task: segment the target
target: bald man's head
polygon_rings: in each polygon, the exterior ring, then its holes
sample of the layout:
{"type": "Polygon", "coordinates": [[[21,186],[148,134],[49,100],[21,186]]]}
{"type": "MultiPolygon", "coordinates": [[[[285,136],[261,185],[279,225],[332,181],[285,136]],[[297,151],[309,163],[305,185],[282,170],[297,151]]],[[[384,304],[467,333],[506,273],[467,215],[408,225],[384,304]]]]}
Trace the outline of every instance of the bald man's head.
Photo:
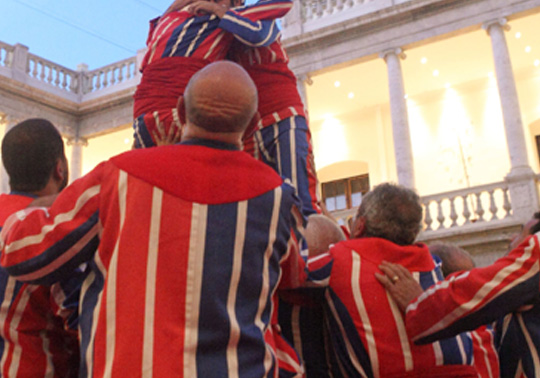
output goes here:
{"type": "Polygon", "coordinates": [[[191,79],[184,94],[187,123],[213,133],[239,133],[245,130],[256,112],[258,103],[257,91],[255,85],[245,70],[237,64],[231,62],[221,61],[209,65],[195,74],[191,79]]]}
{"type": "Polygon", "coordinates": [[[309,257],[314,257],[326,252],[329,250],[330,245],[335,244],[346,239],[345,235],[337,223],[332,219],[326,216],[318,214],[309,216],[304,235],[307,245],[308,245],[309,257]]]}

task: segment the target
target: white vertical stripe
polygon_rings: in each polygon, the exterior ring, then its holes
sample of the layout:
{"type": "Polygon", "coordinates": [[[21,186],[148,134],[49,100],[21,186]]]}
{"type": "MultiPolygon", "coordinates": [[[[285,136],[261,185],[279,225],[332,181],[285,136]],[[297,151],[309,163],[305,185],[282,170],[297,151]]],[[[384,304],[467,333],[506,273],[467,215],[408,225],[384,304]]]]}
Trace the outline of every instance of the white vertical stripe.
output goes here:
{"type": "Polygon", "coordinates": [[[169,56],[170,57],[174,56],[179,45],[183,39],[187,31],[196,18],[194,17],[189,20],[183,28],[174,45],[169,56]]]}
{"type": "Polygon", "coordinates": [[[540,360],[537,349],[533,342],[530,334],[524,322],[522,315],[516,312],[515,316],[518,321],[521,330],[524,336],[527,343],[527,347],[532,361],[534,366],[534,377],[540,377],[540,360]]]}
{"type": "Polygon", "coordinates": [[[200,294],[202,283],[207,219],[207,211],[208,209],[206,205],[193,204],[191,223],[189,252],[187,274],[185,312],[186,316],[185,323],[184,356],[184,377],[197,377],[196,364],[196,356],[198,337],[199,314],[200,302],[200,294]]]}
{"type": "MultiPolygon", "coordinates": [[[[199,30],[196,36],[191,42],[185,54],[186,57],[189,57],[195,48],[195,46],[200,38],[201,36],[208,27],[208,22],[206,22],[199,30]]],[[[218,16],[212,15],[209,20],[210,21],[216,18],[218,16]]]]}
{"type": "MultiPolygon", "coordinates": [[[[487,368],[488,374],[490,378],[493,378],[493,375],[489,358],[488,353],[482,342],[482,338],[478,335],[476,331],[472,331],[474,332],[471,332],[472,337],[475,339],[482,352],[483,359],[485,364],[487,368]]],[[[490,334],[491,336],[491,331],[490,334]]]]}
{"type": "Polygon", "coordinates": [[[143,346],[142,369],[142,376],[146,378],[152,377],[153,373],[154,328],[156,285],[159,247],[159,240],[163,193],[160,189],[154,187],[153,190],[151,215],[149,235],[149,240],[147,260],[146,285],[145,296],[145,312],[144,323],[143,346]]]}
{"type": "MultiPolygon", "coordinates": [[[[278,172],[281,176],[283,171],[281,161],[281,152],[280,143],[275,143],[276,147],[276,163],[278,170],[278,172]]],[[[271,127],[273,127],[274,135],[274,141],[277,141],[279,137],[279,125],[280,124],[276,123],[271,127]]]]}
{"type": "MultiPolygon", "coordinates": [[[[5,329],[5,324],[8,313],[14,293],[16,281],[13,277],[8,277],[3,300],[0,309],[0,336],[6,340],[5,329]]],[[[4,349],[0,364],[0,376],[2,371],[4,371],[4,366],[6,362],[7,354],[7,343],[4,344],[4,349]]],[[[24,285],[22,290],[25,290],[24,285]]]]}
{"type": "Polygon", "coordinates": [[[118,259],[120,239],[125,220],[126,211],[127,189],[127,173],[124,171],[119,171],[118,188],[119,214],[120,217],[119,232],[110,262],[105,282],[106,282],[106,343],[104,376],[108,377],[112,376],[112,369],[115,351],[116,331],[116,294],[118,259]]]}
{"type": "Polygon", "coordinates": [[[294,185],[296,194],[298,195],[298,179],[297,168],[296,141],[295,137],[296,133],[296,120],[293,116],[289,120],[290,124],[291,123],[289,131],[290,152],[289,150],[291,169],[291,179],[294,185]]]}
{"type": "Polygon", "coordinates": [[[432,343],[435,357],[435,362],[436,366],[440,366],[443,365],[444,361],[444,357],[443,355],[442,348],[439,341],[432,343]]]}
{"type": "MultiPolygon", "coordinates": [[[[18,334],[18,330],[19,324],[32,294],[37,288],[38,286],[30,285],[23,289],[20,293],[20,298],[15,310],[12,320],[10,323],[10,329],[9,333],[14,347],[13,352],[11,363],[9,370],[8,377],[17,377],[22,352],[22,348],[19,342],[18,334]]],[[[5,344],[5,348],[9,345],[5,344]]]]}
{"type": "Polygon", "coordinates": [[[245,233],[247,218],[247,201],[243,201],[238,203],[236,228],[232,272],[227,301],[227,311],[230,321],[230,334],[227,349],[227,360],[229,377],[233,378],[238,377],[238,353],[237,348],[240,337],[240,329],[236,315],[236,303],[237,295],[242,269],[243,252],[245,239],[245,233]]]}
{"type": "MultiPolygon", "coordinates": [[[[159,36],[158,36],[153,40],[155,41],[152,46],[151,49],[151,54],[147,63],[148,64],[150,64],[152,61],[154,57],[157,47],[158,42],[161,38],[166,32],[173,24],[172,22],[165,26],[163,30],[163,31],[160,32],[159,36]]],[[[156,31],[157,33],[157,28],[156,31]]]]}
{"type": "Polygon", "coordinates": [[[333,317],[339,327],[339,331],[344,342],[347,350],[347,356],[349,357],[350,361],[355,368],[358,373],[363,377],[367,378],[367,375],[364,370],[357,358],[356,354],[349,341],[348,336],[344,328],[340,318],[338,314],[328,290],[326,290],[325,294],[327,303],[329,307],[333,317]]]}
{"type": "Polygon", "coordinates": [[[209,59],[209,58],[214,51],[216,47],[221,41],[223,38],[225,34],[224,33],[220,33],[215,39],[210,48],[207,52],[204,57],[204,59],[209,59]]]}
{"type": "MultiPolygon", "coordinates": [[[[279,216],[279,211],[282,195],[282,190],[281,187],[274,189],[274,201],[270,225],[268,232],[268,244],[264,256],[262,275],[261,288],[259,299],[258,310],[254,321],[255,325],[259,328],[262,335],[264,336],[266,330],[264,322],[262,320],[262,314],[268,301],[270,295],[269,268],[269,261],[273,252],[273,246],[276,239],[279,216]]],[[[273,356],[273,352],[270,347],[267,346],[264,360],[265,376],[267,376],[272,366],[273,356]]]]}
{"type": "Polygon", "coordinates": [[[386,293],[387,299],[391,309],[394,320],[398,333],[400,339],[401,349],[403,355],[405,370],[408,372],[413,370],[414,364],[410,344],[405,325],[403,317],[399,309],[387,291],[386,293]]]}
{"type": "Polygon", "coordinates": [[[373,333],[373,329],[370,322],[360,288],[360,280],[361,260],[359,255],[356,251],[352,251],[352,265],[351,286],[355,304],[360,315],[365,334],[368,349],[374,377],[376,378],[380,376],[378,358],[376,344],[373,333]]]}
{"type": "Polygon", "coordinates": [[[460,333],[454,338],[457,340],[458,348],[460,353],[462,364],[467,364],[467,356],[465,352],[465,348],[463,344],[463,341],[460,333]]]}

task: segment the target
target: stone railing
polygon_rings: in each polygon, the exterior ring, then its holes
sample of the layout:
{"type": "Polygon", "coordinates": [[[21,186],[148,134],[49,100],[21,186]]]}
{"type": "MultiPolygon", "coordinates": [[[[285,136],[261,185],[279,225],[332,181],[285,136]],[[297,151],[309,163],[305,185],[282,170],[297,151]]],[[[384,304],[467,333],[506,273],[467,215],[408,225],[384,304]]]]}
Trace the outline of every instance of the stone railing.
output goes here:
{"type": "Polygon", "coordinates": [[[479,224],[486,221],[493,222],[499,220],[508,219],[512,217],[512,209],[509,194],[509,188],[507,182],[500,182],[471,188],[422,197],[422,202],[424,209],[424,223],[426,232],[453,228],[471,224],[479,224]]]}
{"type": "Polygon", "coordinates": [[[103,95],[130,87],[135,87],[138,83],[139,78],[138,69],[138,55],[106,66],[98,69],[89,71],[84,64],[77,70],[72,70],[28,52],[28,47],[18,44],[14,46],[0,42],[0,74],[9,77],[33,87],[79,102],[85,100],[85,95],[103,95]]]}
{"type": "Polygon", "coordinates": [[[113,87],[121,84],[133,79],[138,76],[137,56],[136,56],[112,64],[95,70],[83,72],[84,78],[83,94],[95,92],[104,89],[113,87]]]}
{"type": "Polygon", "coordinates": [[[26,73],[31,77],[45,84],[65,91],[77,93],[79,82],[79,73],[35,55],[33,54],[27,54],[27,60],[26,73]]]}
{"type": "Polygon", "coordinates": [[[381,0],[301,0],[302,12],[302,18],[305,22],[320,19],[327,16],[342,12],[348,11],[352,8],[360,7],[368,3],[376,2],[381,0]]]}
{"type": "Polygon", "coordinates": [[[11,65],[13,54],[14,47],[5,43],[1,42],[0,43],[0,67],[10,67],[11,65]]]}

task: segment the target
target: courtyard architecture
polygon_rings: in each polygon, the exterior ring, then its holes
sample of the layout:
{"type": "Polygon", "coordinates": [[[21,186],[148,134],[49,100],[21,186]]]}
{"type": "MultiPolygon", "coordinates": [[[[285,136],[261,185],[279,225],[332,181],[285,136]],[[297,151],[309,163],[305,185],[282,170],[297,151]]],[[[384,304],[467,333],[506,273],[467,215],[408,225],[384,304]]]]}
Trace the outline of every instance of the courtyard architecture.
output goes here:
{"type": "MultiPolygon", "coordinates": [[[[425,211],[425,224],[420,239],[427,242],[441,240],[456,242],[471,252],[478,264],[485,265],[505,252],[511,235],[538,209],[538,185],[540,133],[540,40],[537,33],[540,20],[540,0],[296,0],[293,10],[283,21],[283,43],[288,52],[309,114],[321,191],[328,209],[343,222],[349,221],[365,190],[381,182],[392,181],[415,188],[422,197],[425,211]]],[[[95,69],[82,64],[74,71],[31,53],[31,47],[0,43],[0,131],[2,135],[19,121],[31,117],[45,117],[58,126],[68,145],[72,178],[76,178],[92,169],[97,163],[131,147],[132,96],[140,79],[138,68],[145,49],[132,58],[95,69]]],[[[2,173],[2,190],[7,191],[7,177],[2,173]]]]}

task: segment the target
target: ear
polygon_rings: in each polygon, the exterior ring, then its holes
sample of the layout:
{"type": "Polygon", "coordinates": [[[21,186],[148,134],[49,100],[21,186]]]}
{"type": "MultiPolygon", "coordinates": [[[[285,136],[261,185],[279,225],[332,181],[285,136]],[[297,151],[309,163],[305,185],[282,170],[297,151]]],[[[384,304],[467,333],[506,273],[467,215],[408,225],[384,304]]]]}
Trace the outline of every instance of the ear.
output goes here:
{"type": "Polygon", "coordinates": [[[177,101],[177,110],[181,125],[185,125],[186,123],[186,116],[185,103],[184,96],[180,96],[177,101]]]}
{"type": "Polygon", "coordinates": [[[358,238],[362,237],[365,231],[365,218],[360,216],[358,216],[355,220],[352,227],[351,234],[352,238],[358,238]]]}

